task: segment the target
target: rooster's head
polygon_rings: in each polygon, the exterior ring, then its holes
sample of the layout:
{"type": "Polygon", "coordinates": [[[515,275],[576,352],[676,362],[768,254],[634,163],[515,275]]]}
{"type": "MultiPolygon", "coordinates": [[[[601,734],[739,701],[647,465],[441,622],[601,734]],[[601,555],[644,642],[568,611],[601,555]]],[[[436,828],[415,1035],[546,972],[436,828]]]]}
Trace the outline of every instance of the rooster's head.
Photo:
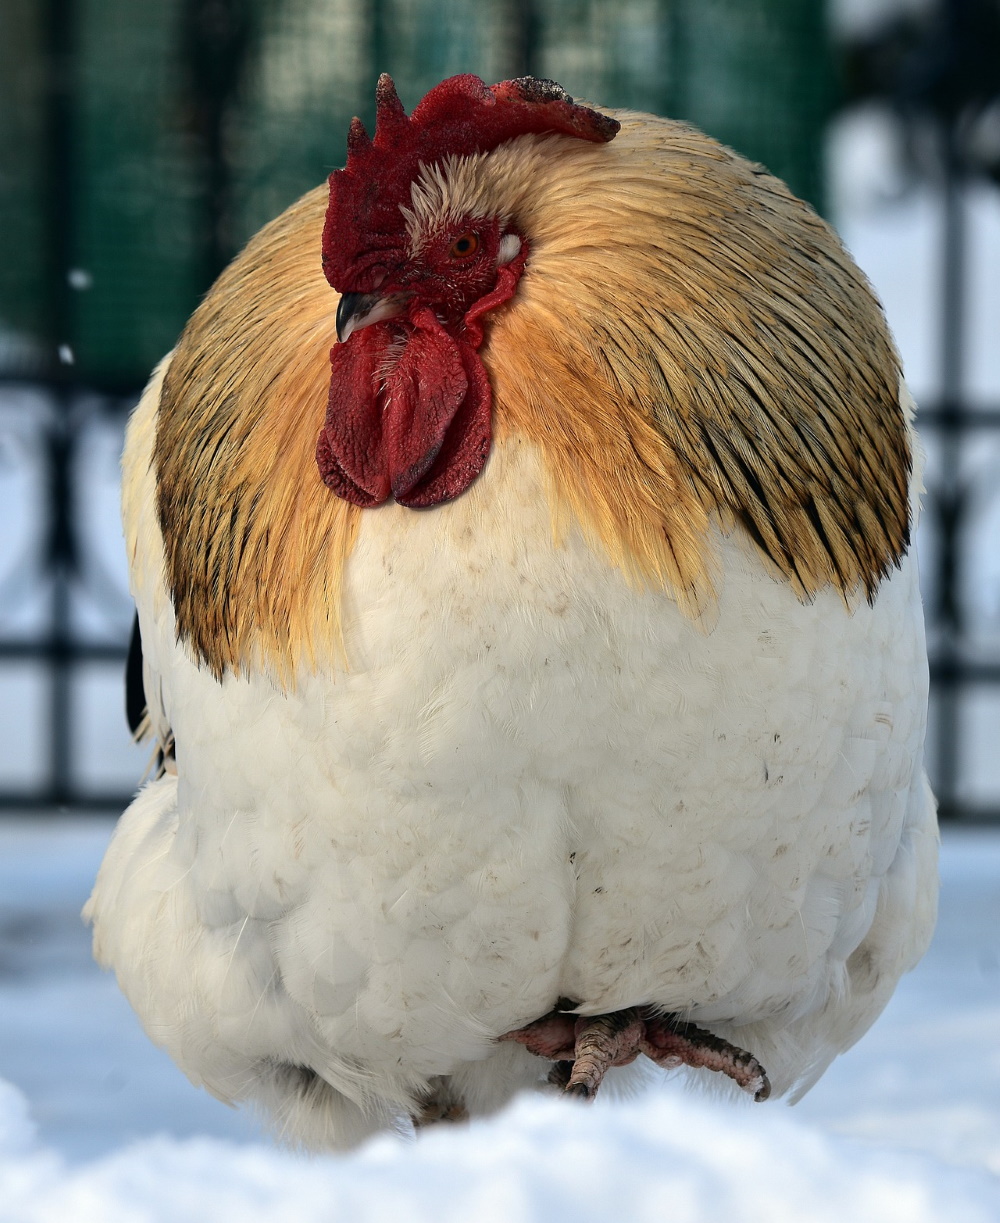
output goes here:
{"type": "Polygon", "coordinates": [[[338,495],[363,508],[381,504],[391,496],[410,508],[431,506],[461,494],[481,471],[491,447],[491,388],[477,351],[483,341],[482,318],[513,297],[528,256],[528,238],[476,170],[483,158],[511,140],[526,135],[564,134],[593,142],[610,141],[620,128],[615,120],[578,104],[553,82],[524,78],[488,87],[475,75],[456,76],[435,87],[407,117],[388,75],[381,76],[377,91],[377,121],[373,140],[357,118],[350,127],[347,166],[330,176],[330,200],[323,236],[323,271],[340,295],[327,417],[317,445],[317,459],[324,482],[338,495]]]}

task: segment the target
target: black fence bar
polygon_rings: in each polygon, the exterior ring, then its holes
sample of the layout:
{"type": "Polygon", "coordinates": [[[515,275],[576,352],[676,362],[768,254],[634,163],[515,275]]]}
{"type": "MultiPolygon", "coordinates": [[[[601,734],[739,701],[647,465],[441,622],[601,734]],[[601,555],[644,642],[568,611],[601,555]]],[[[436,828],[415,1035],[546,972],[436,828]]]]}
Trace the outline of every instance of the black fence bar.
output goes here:
{"type": "Polygon", "coordinates": [[[46,557],[51,578],[51,639],[49,706],[49,796],[59,804],[73,799],[71,680],[69,657],[72,641],[70,621],[70,584],[76,561],[71,480],[75,433],[71,421],[73,391],[69,377],[72,363],[73,308],[70,272],[74,264],[74,118],[75,114],[77,9],[75,0],[48,0],[46,8],[48,49],[46,171],[47,226],[50,257],[48,327],[50,349],[46,356],[55,374],[54,402],[57,410],[49,424],[45,456],[49,488],[46,557]]]}
{"type": "Polygon", "coordinates": [[[94,813],[119,815],[131,800],[132,796],[110,791],[105,793],[91,792],[74,792],[68,801],[55,800],[49,792],[7,790],[0,793],[0,807],[7,815],[28,814],[35,816],[61,817],[78,813],[94,813]]]}
{"type": "Polygon", "coordinates": [[[918,429],[922,432],[933,430],[949,433],[969,434],[979,430],[1000,430],[1000,409],[956,409],[955,405],[918,407],[916,422],[918,429]]]}
{"type": "Polygon", "coordinates": [[[121,662],[123,666],[128,652],[124,645],[83,642],[49,637],[41,640],[15,641],[0,641],[0,659],[38,661],[48,663],[54,661],[73,663],[94,662],[121,662]]]}
{"type": "MultiPolygon", "coordinates": [[[[930,676],[932,687],[939,691],[948,688],[965,688],[977,685],[1000,685],[1000,661],[967,661],[950,658],[946,659],[932,658],[930,662],[930,676]]],[[[949,794],[945,796],[951,800],[952,796],[949,794]]]]}
{"type": "MultiPolygon", "coordinates": [[[[960,537],[968,508],[967,494],[961,483],[960,470],[963,423],[968,414],[963,400],[967,237],[962,175],[954,122],[942,122],[939,129],[942,146],[942,276],[939,300],[939,356],[941,403],[938,410],[944,426],[939,440],[940,456],[935,492],[929,506],[936,518],[939,539],[936,605],[931,611],[938,633],[935,661],[946,674],[957,666],[956,652],[963,633],[965,619],[960,594],[962,586],[960,537]]],[[[937,697],[935,778],[942,810],[948,813],[958,789],[960,738],[960,684],[948,682],[939,688],[937,697]]]]}

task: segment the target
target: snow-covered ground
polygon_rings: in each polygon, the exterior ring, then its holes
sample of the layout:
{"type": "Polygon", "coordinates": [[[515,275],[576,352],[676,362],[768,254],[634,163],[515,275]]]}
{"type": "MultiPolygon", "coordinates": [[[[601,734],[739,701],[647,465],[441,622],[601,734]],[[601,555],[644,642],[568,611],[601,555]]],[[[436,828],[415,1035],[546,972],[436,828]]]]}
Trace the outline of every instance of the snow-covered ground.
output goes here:
{"type": "Polygon", "coordinates": [[[272,1147],[249,1119],[193,1089],[142,1033],[111,978],[95,969],[79,915],[111,829],[111,820],[0,821],[0,1082],[0,1195],[0,1223],[321,1223],[424,1223],[592,1223],[625,1220],[633,1223],[994,1223],[1000,1214],[1000,834],[950,829],[943,844],[941,921],[931,951],[862,1042],[841,1058],[802,1104],[733,1105],[685,1090],[678,1079],[660,1075],[634,1100],[599,1100],[592,1109],[556,1099],[527,1097],[491,1121],[408,1137],[381,1137],[351,1156],[310,1159],[272,1147]]]}

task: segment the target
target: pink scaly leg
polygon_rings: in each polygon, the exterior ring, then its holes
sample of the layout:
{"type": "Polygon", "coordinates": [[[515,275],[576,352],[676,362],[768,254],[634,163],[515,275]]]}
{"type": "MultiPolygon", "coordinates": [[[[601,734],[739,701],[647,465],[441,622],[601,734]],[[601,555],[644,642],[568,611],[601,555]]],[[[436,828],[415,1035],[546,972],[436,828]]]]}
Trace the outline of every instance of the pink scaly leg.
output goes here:
{"type": "Polygon", "coordinates": [[[645,1006],[594,1017],[580,1017],[557,1010],[519,1029],[506,1034],[499,1039],[518,1041],[534,1054],[557,1063],[548,1077],[551,1084],[561,1087],[566,1093],[588,1099],[595,1096],[608,1069],[629,1064],[641,1053],[663,1067],[674,1067],[682,1064],[723,1072],[745,1090],[752,1092],[756,1101],[767,1100],[771,1090],[766,1071],[751,1054],[701,1028],[668,1015],[657,1015],[653,1009],[645,1006]]]}

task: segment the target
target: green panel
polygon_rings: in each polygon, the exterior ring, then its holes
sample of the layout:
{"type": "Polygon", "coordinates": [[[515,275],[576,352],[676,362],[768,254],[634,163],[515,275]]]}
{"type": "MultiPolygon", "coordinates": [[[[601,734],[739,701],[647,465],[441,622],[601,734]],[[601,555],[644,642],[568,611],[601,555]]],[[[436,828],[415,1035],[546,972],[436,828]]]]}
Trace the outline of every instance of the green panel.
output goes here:
{"type": "Polygon", "coordinates": [[[230,118],[229,145],[234,207],[233,242],[237,247],[303,193],[320,183],[343,160],[347,127],[368,82],[369,31],[364,4],[316,3],[309,0],[256,1],[253,43],[239,96],[230,118]]]}
{"type": "Polygon", "coordinates": [[[461,72],[475,72],[491,82],[512,74],[505,22],[505,5],[478,6],[466,0],[377,0],[368,4],[309,0],[257,1],[258,24],[254,50],[232,125],[230,146],[235,177],[236,236],[241,242],[305,191],[323,181],[345,158],[347,129],[353,115],[359,114],[373,131],[375,83],[380,72],[389,71],[408,110],[442,78],[461,72]]]}
{"type": "Polygon", "coordinates": [[[75,296],[73,343],[83,381],[117,384],[142,382],[152,365],[170,348],[197,299],[195,192],[177,47],[178,0],[137,5],[133,0],[84,0],[80,5],[77,163],[73,168],[78,205],[74,261],[90,276],[93,286],[75,296]]]}
{"type": "Polygon", "coordinates": [[[669,32],[669,14],[662,0],[630,0],[626,3],[603,3],[599,0],[544,0],[541,6],[544,38],[540,69],[574,95],[604,106],[630,108],[656,113],[663,113],[663,81],[669,32]]]}
{"type": "Polygon", "coordinates": [[[48,271],[45,250],[44,84],[41,23],[38,0],[2,0],[0,7],[0,232],[3,241],[0,262],[0,366],[19,372],[29,369],[41,359],[42,338],[46,330],[49,305],[44,285],[48,271]]]}
{"type": "Polygon", "coordinates": [[[497,0],[245,0],[233,9],[248,22],[239,62],[230,72],[199,42],[197,58],[205,89],[215,80],[224,117],[222,187],[210,192],[185,22],[201,0],[60,0],[74,18],[75,71],[67,74],[73,105],[74,156],[65,168],[66,195],[47,200],[45,17],[51,6],[42,0],[0,0],[0,219],[7,253],[0,263],[0,372],[15,365],[3,338],[14,332],[75,348],[79,380],[95,386],[138,385],[174,339],[207,283],[211,263],[232,254],[251,234],[343,161],[348,122],[358,112],[371,127],[377,72],[390,70],[408,109],[443,76],[471,70],[490,82],[521,73],[524,61],[517,20],[535,9],[534,69],[597,104],[638,108],[685,117],[785,177],[800,195],[821,202],[821,139],[830,96],[830,59],[819,0],[497,0]],[[60,244],[51,237],[61,211],[73,214],[68,268],[56,280],[49,266],[60,244]],[[68,309],[59,288],[69,268],[77,268],[68,309]],[[54,336],[52,320],[68,310],[68,334],[54,336]],[[212,227],[212,200],[221,201],[221,222],[212,227]]]}
{"type": "Polygon", "coordinates": [[[744,0],[672,0],[674,44],[667,76],[667,105],[674,116],[684,118],[783,177],[795,192],[822,208],[822,135],[833,102],[833,65],[825,27],[823,5],[816,0],[769,0],[751,5],[744,0]]]}

